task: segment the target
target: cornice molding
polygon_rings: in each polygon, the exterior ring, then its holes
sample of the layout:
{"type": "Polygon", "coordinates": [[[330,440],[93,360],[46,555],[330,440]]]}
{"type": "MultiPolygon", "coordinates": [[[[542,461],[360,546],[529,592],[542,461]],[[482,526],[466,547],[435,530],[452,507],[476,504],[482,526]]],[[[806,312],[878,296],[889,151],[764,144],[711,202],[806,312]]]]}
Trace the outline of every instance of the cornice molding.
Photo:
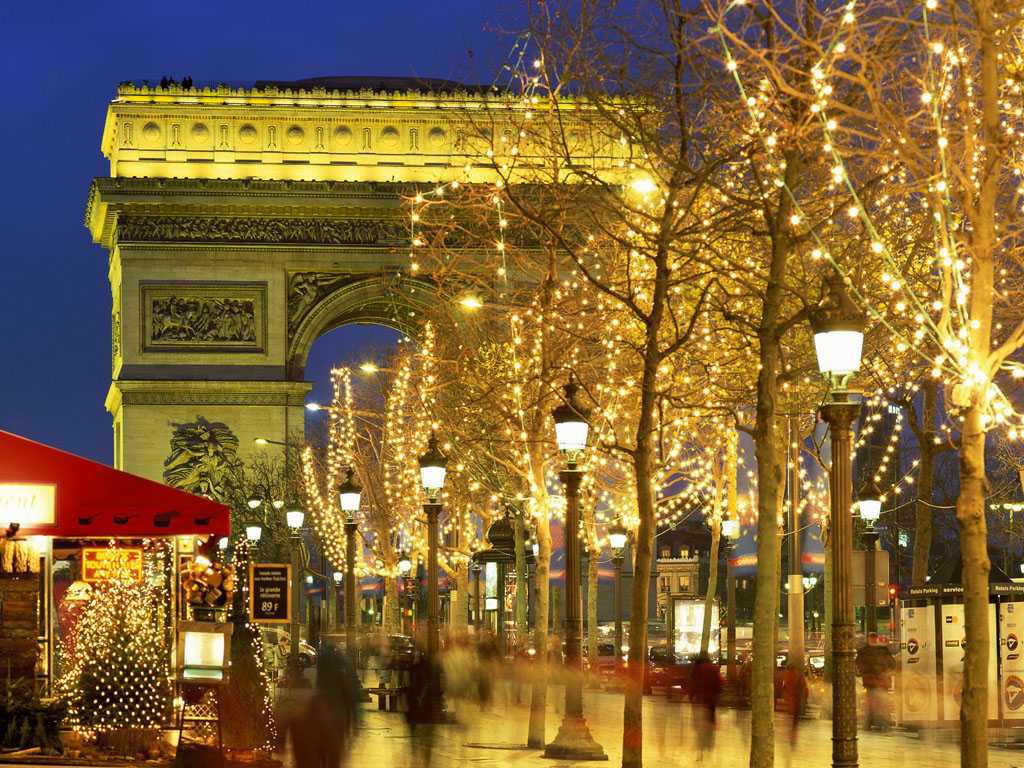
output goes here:
{"type": "Polygon", "coordinates": [[[107,400],[107,410],[124,405],[222,405],[303,406],[307,395],[312,385],[306,382],[243,382],[191,381],[187,380],[173,381],[113,381],[107,400]]]}

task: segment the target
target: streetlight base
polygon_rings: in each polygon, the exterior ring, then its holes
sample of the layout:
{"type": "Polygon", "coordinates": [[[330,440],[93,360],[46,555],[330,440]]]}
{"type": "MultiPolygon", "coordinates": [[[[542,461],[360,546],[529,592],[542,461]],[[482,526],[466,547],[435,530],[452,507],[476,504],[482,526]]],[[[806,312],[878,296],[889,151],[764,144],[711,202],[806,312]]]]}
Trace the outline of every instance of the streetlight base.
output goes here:
{"type": "Polygon", "coordinates": [[[546,746],[543,757],[549,759],[602,761],[609,759],[602,747],[596,742],[591,734],[584,718],[565,715],[555,740],[546,746]]]}

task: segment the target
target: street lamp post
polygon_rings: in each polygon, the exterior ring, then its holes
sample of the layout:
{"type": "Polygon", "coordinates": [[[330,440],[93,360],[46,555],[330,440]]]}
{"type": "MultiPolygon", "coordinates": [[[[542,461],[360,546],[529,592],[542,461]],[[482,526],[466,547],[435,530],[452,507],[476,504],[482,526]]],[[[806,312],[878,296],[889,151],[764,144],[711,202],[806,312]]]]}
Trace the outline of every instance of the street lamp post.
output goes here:
{"type": "Polygon", "coordinates": [[[302,672],[300,649],[300,610],[302,591],[301,530],[304,520],[304,512],[293,505],[289,505],[286,515],[286,522],[291,534],[290,538],[292,565],[292,612],[290,628],[291,632],[290,653],[288,661],[289,682],[293,685],[297,685],[301,682],[302,672]]]}
{"type": "Polygon", "coordinates": [[[355,659],[356,631],[356,600],[355,577],[356,539],[357,526],[356,515],[360,508],[361,500],[361,489],[355,479],[353,470],[350,466],[347,470],[346,480],[338,487],[339,505],[345,515],[346,553],[346,576],[344,582],[345,593],[344,598],[346,630],[346,650],[355,659]]]}
{"type": "Polygon", "coordinates": [[[789,559],[788,628],[789,662],[803,669],[805,656],[804,619],[804,599],[801,587],[802,573],[800,511],[799,450],[799,417],[791,416],[789,420],[790,427],[789,442],[789,484],[790,520],[789,559]]]}
{"type": "Polygon", "coordinates": [[[587,419],[589,412],[577,399],[578,388],[572,377],[564,387],[564,402],[552,411],[558,446],[567,459],[568,467],[559,473],[566,497],[565,528],[565,611],[566,665],[565,708],[563,720],[555,740],[547,745],[544,754],[545,758],[577,760],[606,760],[607,756],[590,732],[583,714],[581,637],[582,633],[581,609],[578,493],[582,478],[577,462],[587,445],[589,426],[587,419]]]}
{"type": "Polygon", "coordinates": [[[481,593],[481,574],[482,568],[480,564],[474,561],[470,567],[474,580],[473,619],[473,625],[478,635],[483,629],[481,593]]]}
{"type": "Polygon", "coordinates": [[[623,610],[622,587],[622,568],[624,560],[624,552],[628,539],[628,530],[619,522],[618,522],[609,528],[609,541],[612,552],[612,560],[615,574],[614,587],[615,643],[615,650],[616,668],[620,667],[623,642],[623,610]]]}
{"type": "Polygon", "coordinates": [[[341,598],[340,591],[343,587],[344,574],[340,571],[335,570],[332,574],[334,584],[332,592],[334,601],[329,604],[329,612],[330,616],[329,629],[332,633],[337,630],[338,613],[337,608],[338,602],[341,598]]]}
{"type": "Polygon", "coordinates": [[[829,301],[812,312],[811,321],[819,370],[828,378],[829,396],[820,409],[821,418],[829,425],[831,454],[830,491],[831,504],[830,539],[833,551],[832,628],[833,683],[833,768],[854,768],[858,765],[852,562],[853,535],[852,522],[852,427],[860,411],[861,404],[847,388],[849,380],[859,369],[863,342],[863,317],[846,292],[842,276],[833,272],[827,279],[829,301]]]}
{"type": "Polygon", "coordinates": [[[866,525],[862,537],[864,545],[864,575],[865,635],[877,634],[877,609],[876,564],[875,554],[879,536],[875,525],[881,515],[881,494],[873,479],[858,491],[857,507],[859,516],[866,525]]]}
{"type": "Polygon", "coordinates": [[[441,509],[440,494],[445,481],[447,459],[439,450],[436,435],[432,433],[428,443],[428,450],[419,460],[421,475],[421,482],[427,497],[427,501],[424,506],[428,524],[428,571],[427,575],[428,587],[428,652],[431,657],[435,657],[439,649],[439,628],[438,617],[439,613],[438,534],[438,520],[441,509]]]}
{"type": "MultiPolygon", "coordinates": [[[[398,573],[401,580],[402,594],[399,603],[400,616],[402,629],[406,631],[406,617],[402,605],[409,600],[409,596],[412,580],[409,576],[412,569],[412,563],[408,555],[404,552],[401,552],[397,564],[398,573]]],[[[412,634],[410,630],[407,634],[412,634]]]]}
{"type": "Polygon", "coordinates": [[[722,520],[721,529],[723,541],[725,545],[726,575],[727,607],[726,642],[727,666],[726,680],[730,690],[735,692],[736,674],[736,590],[734,569],[732,563],[732,552],[735,542],[740,536],[740,524],[738,520],[730,518],[722,520]]]}

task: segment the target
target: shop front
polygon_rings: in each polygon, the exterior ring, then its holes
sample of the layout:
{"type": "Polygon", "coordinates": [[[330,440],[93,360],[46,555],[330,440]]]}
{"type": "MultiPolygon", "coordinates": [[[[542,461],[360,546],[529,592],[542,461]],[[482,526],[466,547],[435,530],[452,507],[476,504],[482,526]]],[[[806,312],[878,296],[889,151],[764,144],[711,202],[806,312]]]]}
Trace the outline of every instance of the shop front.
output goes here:
{"type": "MultiPolygon", "coordinates": [[[[41,696],[57,692],[58,678],[67,675],[75,642],[83,642],[89,633],[76,631],[95,596],[110,592],[110,585],[137,585],[152,601],[146,614],[154,645],[174,677],[180,656],[176,647],[180,620],[195,618],[184,606],[191,596],[183,594],[181,574],[197,561],[214,560],[218,541],[230,534],[230,510],[224,505],[71,454],[0,430],[0,623],[0,658],[4,659],[3,675],[32,680],[41,696]]],[[[206,584],[198,595],[217,605],[219,590],[206,584]]],[[[129,588],[124,599],[136,600],[129,588]]]]}

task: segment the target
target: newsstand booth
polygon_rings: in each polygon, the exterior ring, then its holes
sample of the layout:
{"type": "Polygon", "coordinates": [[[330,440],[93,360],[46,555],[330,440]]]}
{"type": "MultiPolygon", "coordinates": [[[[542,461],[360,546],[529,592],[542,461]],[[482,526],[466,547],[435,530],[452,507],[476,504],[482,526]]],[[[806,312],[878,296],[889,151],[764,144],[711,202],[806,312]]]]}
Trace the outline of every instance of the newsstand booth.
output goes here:
{"type": "MultiPolygon", "coordinates": [[[[963,588],[961,584],[948,583],[909,588],[906,599],[900,600],[900,677],[897,684],[898,702],[897,715],[900,725],[916,727],[956,727],[959,723],[965,641],[963,588]]],[[[1013,583],[993,566],[989,589],[988,626],[990,641],[988,684],[988,719],[991,727],[1024,728],[1024,584],[1013,583]]]]}
{"type": "Polygon", "coordinates": [[[166,586],[166,604],[161,616],[154,617],[168,633],[172,669],[178,662],[176,644],[179,617],[187,615],[180,604],[178,573],[186,563],[230,533],[230,510],[222,504],[82,458],[11,433],[0,431],[0,556],[0,650],[5,676],[35,678],[40,690],[47,691],[60,670],[60,643],[76,619],[76,606],[81,605],[97,583],[112,578],[146,579],[166,586]]]}

